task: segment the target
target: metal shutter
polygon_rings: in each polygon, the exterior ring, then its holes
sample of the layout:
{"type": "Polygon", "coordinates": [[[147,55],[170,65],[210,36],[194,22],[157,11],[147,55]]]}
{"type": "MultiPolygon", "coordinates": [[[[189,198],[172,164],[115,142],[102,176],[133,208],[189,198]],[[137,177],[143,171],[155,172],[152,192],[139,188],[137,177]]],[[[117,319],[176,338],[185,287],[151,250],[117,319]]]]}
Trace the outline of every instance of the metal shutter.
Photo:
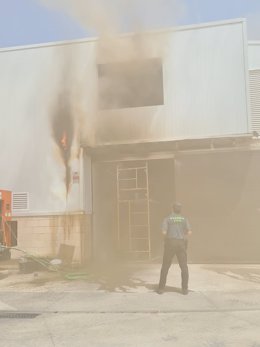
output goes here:
{"type": "Polygon", "coordinates": [[[250,70],[249,73],[249,83],[250,97],[251,107],[251,111],[252,131],[257,131],[260,135],[260,69],[256,70],[250,70]]]}

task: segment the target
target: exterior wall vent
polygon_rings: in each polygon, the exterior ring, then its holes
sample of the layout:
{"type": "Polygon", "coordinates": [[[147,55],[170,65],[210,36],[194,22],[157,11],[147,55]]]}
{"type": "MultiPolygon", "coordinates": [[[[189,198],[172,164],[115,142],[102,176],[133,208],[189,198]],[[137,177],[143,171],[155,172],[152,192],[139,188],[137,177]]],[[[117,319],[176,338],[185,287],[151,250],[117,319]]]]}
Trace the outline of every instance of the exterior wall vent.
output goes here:
{"type": "Polygon", "coordinates": [[[12,210],[16,212],[29,210],[29,193],[27,192],[13,192],[12,197],[12,210]]]}
{"type": "Polygon", "coordinates": [[[260,135],[260,69],[256,69],[258,70],[250,70],[249,73],[249,87],[250,93],[251,113],[252,131],[257,131],[260,135]]]}

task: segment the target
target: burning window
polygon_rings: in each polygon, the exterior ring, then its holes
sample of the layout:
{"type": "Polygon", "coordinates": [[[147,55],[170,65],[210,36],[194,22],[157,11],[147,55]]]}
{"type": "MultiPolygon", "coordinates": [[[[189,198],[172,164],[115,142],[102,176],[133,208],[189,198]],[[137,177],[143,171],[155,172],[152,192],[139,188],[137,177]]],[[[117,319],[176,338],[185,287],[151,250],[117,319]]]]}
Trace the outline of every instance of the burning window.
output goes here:
{"type": "Polygon", "coordinates": [[[163,88],[163,72],[161,59],[149,59],[127,62],[104,64],[98,65],[99,89],[99,109],[112,109],[149,106],[161,105],[164,103],[163,88]]]}

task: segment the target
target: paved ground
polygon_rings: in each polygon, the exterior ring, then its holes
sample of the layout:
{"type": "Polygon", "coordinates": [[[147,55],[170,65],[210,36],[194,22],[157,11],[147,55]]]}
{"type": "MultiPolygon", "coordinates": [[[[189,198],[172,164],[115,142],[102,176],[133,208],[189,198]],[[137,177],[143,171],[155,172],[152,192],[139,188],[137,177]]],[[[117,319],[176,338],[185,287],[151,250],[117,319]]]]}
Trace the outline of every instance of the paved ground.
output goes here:
{"type": "Polygon", "coordinates": [[[260,347],[260,265],[190,265],[190,294],[184,297],[179,291],[180,273],[178,266],[171,267],[166,293],[162,295],[155,294],[160,268],[159,264],[111,264],[104,269],[98,268],[89,269],[87,279],[83,280],[66,281],[55,274],[47,272],[40,272],[36,274],[20,274],[12,267],[4,266],[0,265],[0,305],[1,347],[59,347],[63,346],[78,347],[146,346],[209,347],[260,347]],[[33,312],[36,316],[28,315],[33,312]]]}

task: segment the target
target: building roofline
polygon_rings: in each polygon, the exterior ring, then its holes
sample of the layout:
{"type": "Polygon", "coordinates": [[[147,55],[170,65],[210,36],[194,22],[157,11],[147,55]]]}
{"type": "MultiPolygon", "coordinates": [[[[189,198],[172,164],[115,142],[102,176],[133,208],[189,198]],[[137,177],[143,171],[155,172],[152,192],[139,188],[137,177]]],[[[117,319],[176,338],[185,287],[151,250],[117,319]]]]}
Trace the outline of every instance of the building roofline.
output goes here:
{"type": "Polygon", "coordinates": [[[248,45],[260,45],[260,40],[249,40],[248,43],[248,45]]]}
{"type": "MultiPolygon", "coordinates": [[[[196,24],[182,26],[178,26],[169,28],[158,29],[141,32],[141,34],[150,35],[158,34],[162,34],[170,32],[175,32],[193,30],[219,26],[232,25],[232,24],[245,23],[247,19],[243,18],[235,18],[237,19],[224,20],[220,21],[208,22],[196,24]]],[[[49,47],[63,46],[67,45],[80,44],[91,42],[96,42],[100,38],[96,37],[90,37],[88,38],[70,40],[58,41],[36,44],[26,45],[0,48],[0,53],[6,52],[23,50],[44,48],[49,47]]],[[[130,37],[139,33],[129,32],[131,33],[119,34],[118,37],[130,37]]],[[[253,42],[255,41],[250,41],[253,42]]]]}
{"type": "Polygon", "coordinates": [[[153,142],[142,142],[136,143],[101,145],[94,147],[90,147],[86,145],[82,144],[81,145],[87,153],[91,156],[94,161],[107,161],[120,160],[128,158],[159,158],[167,156],[171,157],[177,154],[191,153],[208,151],[212,153],[217,151],[241,149],[248,149],[256,140],[252,138],[252,134],[239,134],[241,135],[210,138],[190,139],[153,142]]]}

